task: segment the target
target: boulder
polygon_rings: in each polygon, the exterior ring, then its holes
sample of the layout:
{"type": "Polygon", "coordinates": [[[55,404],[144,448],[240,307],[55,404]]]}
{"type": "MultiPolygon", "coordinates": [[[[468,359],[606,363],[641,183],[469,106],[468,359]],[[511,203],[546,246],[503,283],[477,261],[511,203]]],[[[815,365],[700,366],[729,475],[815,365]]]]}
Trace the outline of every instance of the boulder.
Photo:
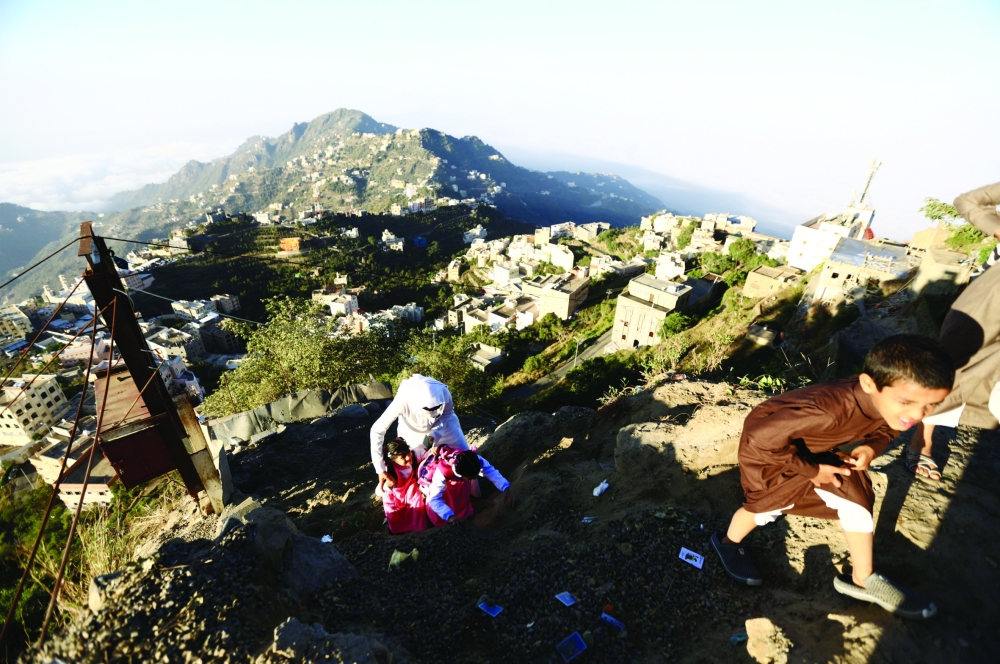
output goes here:
{"type": "Polygon", "coordinates": [[[792,644],[779,627],[775,625],[767,618],[747,619],[745,624],[748,637],[747,650],[758,664],[788,664],[788,651],[792,644]]]}
{"type": "Polygon", "coordinates": [[[614,454],[616,471],[622,474],[630,474],[634,475],[648,473],[665,461],[673,461],[672,447],[664,441],[664,434],[653,425],[648,423],[627,425],[619,430],[614,454]]]}
{"type": "Polygon", "coordinates": [[[284,513],[274,508],[266,507],[259,507],[246,515],[242,521],[247,524],[253,524],[256,530],[253,542],[253,546],[258,555],[269,565],[276,569],[281,567],[285,558],[286,554],[292,543],[292,539],[298,532],[296,527],[284,513]]]}
{"type": "Polygon", "coordinates": [[[309,625],[301,623],[295,618],[290,618],[274,629],[274,641],[268,650],[258,658],[257,662],[310,661],[326,661],[344,664],[378,664],[373,648],[367,638],[355,634],[327,633],[319,623],[309,625]]]}
{"type": "Polygon", "coordinates": [[[552,415],[530,411],[517,414],[499,426],[479,447],[479,452],[495,467],[503,474],[508,475],[523,462],[558,445],[565,439],[585,434],[591,423],[594,413],[593,409],[578,407],[564,407],[552,415]]]}
{"type": "Polygon", "coordinates": [[[103,609],[106,603],[108,587],[111,581],[118,578],[122,575],[121,571],[92,578],[89,588],[88,599],[88,606],[92,612],[97,613],[103,609]]]}
{"type": "Polygon", "coordinates": [[[365,409],[365,407],[358,404],[352,404],[341,409],[336,412],[335,417],[358,418],[367,418],[369,415],[369,411],[365,409]]]}
{"type": "Polygon", "coordinates": [[[292,538],[291,546],[285,551],[284,562],[285,576],[287,585],[300,596],[304,598],[314,594],[327,584],[337,581],[355,579],[359,577],[358,572],[333,545],[309,536],[298,534],[292,538]]]}

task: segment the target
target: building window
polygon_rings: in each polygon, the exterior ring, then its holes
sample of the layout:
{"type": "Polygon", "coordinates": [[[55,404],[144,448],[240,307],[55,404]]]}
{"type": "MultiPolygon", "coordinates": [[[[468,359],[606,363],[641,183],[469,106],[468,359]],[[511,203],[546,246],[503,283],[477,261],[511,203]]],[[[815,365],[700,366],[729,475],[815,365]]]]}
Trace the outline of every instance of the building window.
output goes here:
{"type": "Polygon", "coordinates": [[[650,338],[654,337],[654,332],[650,331],[648,334],[648,335],[650,338]]]}
{"type": "Polygon", "coordinates": [[[25,405],[25,409],[30,411],[31,409],[32,411],[33,407],[31,403],[29,403],[25,405]]]}
{"type": "Polygon", "coordinates": [[[622,335],[621,338],[623,341],[626,340],[626,335],[622,335]]]}
{"type": "Polygon", "coordinates": [[[22,422],[23,427],[24,426],[28,426],[29,425],[29,421],[28,419],[24,419],[22,422]]]}
{"type": "Polygon", "coordinates": [[[623,325],[624,327],[628,327],[629,326],[629,322],[627,321],[623,321],[623,325]]]}
{"type": "Polygon", "coordinates": [[[16,415],[19,416],[23,414],[23,409],[19,409],[16,411],[16,415]]]}
{"type": "Polygon", "coordinates": [[[47,403],[46,401],[46,407],[48,408],[52,408],[53,404],[52,401],[48,401],[47,403]]]}
{"type": "Polygon", "coordinates": [[[839,274],[837,273],[832,273],[832,277],[833,279],[837,279],[839,276],[839,274]]]}

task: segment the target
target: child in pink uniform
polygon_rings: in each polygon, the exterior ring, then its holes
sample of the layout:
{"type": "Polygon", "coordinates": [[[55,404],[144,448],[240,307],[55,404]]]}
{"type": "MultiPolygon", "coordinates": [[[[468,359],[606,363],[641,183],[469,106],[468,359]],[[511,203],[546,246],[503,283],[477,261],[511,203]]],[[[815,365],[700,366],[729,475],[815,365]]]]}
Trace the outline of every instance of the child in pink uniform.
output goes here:
{"type": "Polygon", "coordinates": [[[394,475],[394,483],[384,488],[382,498],[389,529],[393,534],[422,530],[428,528],[424,497],[417,482],[417,471],[413,454],[405,440],[398,437],[387,444],[386,451],[388,471],[394,475]]]}
{"type": "Polygon", "coordinates": [[[420,465],[418,481],[426,497],[426,514],[434,526],[440,526],[457,519],[465,519],[474,515],[471,503],[472,482],[481,476],[490,480],[503,493],[505,504],[513,506],[516,501],[510,490],[510,483],[486,460],[474,451],[459,451],[445,445],[433,449],[420,465]]]}

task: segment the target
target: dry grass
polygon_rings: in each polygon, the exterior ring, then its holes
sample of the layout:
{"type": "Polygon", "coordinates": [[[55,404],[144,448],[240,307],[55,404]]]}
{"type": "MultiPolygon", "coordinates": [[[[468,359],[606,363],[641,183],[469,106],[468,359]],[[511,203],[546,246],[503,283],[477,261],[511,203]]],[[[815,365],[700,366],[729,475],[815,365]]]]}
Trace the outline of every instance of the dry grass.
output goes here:
{"type": "MultiPolygon", "coordinates": [[[[140,544],[160,533],[167,523],[170,513],[190,499],[176,480],[168,476],[150,483],[139,492],[124,492],[115,497],[111,505],[94,505],[85,509],[77,528],[75,550],[71,556],[60,596],[59,607],[66,617],[74,617],[87,607],[90,582],[92,578],[121,570],[135,560],[135,553],[140,544]]],[[[40,556],[39,562],[45,575],[55,578],[58,565],[47,556],[40,556]]]]}

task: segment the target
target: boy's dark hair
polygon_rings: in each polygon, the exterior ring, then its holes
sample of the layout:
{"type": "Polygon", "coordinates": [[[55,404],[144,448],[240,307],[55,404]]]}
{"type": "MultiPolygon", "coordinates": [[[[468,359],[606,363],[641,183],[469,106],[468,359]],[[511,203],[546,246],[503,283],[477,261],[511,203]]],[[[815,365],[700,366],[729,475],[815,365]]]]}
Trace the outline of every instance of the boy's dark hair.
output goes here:
{"type": "Polygon", "coordinates": [[[867,354],[862,371],[873,379],[879,391],[901,380],[907,380],[929,389],[952,389],[955,371],[953,361],[947,352],[937,340],[926,336],[913,334],[900,334],[888,337],[876,343],[867,354]]]}
{"type": "Polygon", "coordinates": [[[388,458],[391,459],[398,456],[404,456],[412,451],[411,450],[408,444],[404,439],[397,437],[386,444],[386,453],[388,458]]]}
{"type": "Polygon", "coordinates": [[[473,479],[479,476],[482,471],[482,466],[478,454],[472,451],[463,451],[456,456],[455,469],[456,473],[460,476],[467,479],[473,479]]]}

